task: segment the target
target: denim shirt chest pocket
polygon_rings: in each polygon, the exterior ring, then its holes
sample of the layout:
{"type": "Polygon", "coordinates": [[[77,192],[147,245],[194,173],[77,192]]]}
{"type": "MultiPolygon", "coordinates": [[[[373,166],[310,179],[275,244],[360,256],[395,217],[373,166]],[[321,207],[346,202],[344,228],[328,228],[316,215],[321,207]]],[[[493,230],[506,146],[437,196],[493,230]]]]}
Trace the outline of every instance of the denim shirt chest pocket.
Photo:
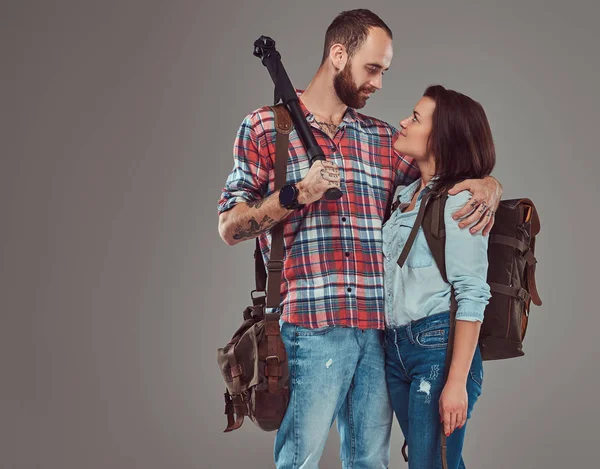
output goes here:
{"type": "MultiPolygon", "coordinates": [[[[406,266],[412,269],[431,267],[434,261],[422,228],[420,226],[413,245],[408,255],[405,265],[406,266]]],[[[398,228],[400,231],[400,238],[403,240],[402,249],[412,230],[415,221],[413,217],[405,219],[401,219],[398,228]]],[[[402,251],[398,251],[398,258],[402,251]]]]}

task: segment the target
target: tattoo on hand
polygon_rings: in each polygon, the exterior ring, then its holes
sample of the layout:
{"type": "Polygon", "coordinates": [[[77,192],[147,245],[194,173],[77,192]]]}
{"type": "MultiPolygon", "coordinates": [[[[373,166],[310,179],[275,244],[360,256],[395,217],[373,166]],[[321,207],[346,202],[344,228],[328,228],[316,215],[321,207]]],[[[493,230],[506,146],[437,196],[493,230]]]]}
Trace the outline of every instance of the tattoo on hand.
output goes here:
{"type": "Polygon", "coordinates": [[[249,238],[253,238],[267,231],[274,226],[278,222],[269,217],[270,216],[265,215],[265,217],[258,223],[255,218],[252,218],[248,221],[249,227],[245,229],[240,225],[237,226],[233,239],[240,240],[249,238]]]}

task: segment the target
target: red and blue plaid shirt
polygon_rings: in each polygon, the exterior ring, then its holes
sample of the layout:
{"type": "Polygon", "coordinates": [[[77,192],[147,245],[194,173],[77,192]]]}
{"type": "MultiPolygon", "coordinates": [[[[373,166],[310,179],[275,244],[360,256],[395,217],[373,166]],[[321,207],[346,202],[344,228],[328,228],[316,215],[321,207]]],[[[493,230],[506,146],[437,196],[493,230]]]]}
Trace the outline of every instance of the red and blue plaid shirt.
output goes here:
{"type": "MultiPolygon", "coordinates": [[[[407,185],[419,177],[418,169],[411,158],[401,156],[391,148],[398,131],[388,124],[348,108],[333,140],[318,128],[313,115],[300,103],[317,141],[329,160],[340,166],[342,198],[335,201],[320,200],[292,213],[284,221],[284,265],[281,288],[282,302],[282,320],[305,327],[317,328],[331,325],[383,329],[385,325],[383,261],[381,227],[395,189],[399,185],[407,185]]],[[[247,116],[241,125],[234,144],[234,167],[227,180],[218,206],[219,214],[240,203],[258,200],[274,192],[275,129],[273,113],[266,106],[247,116]]],[[[296,183],[304,178],[309,169],[309,160],[295,129],[290,135],[287,183],[296,183]]],[[[270,231],[258,237],[266,265],[270,252],[270,231]]]]}

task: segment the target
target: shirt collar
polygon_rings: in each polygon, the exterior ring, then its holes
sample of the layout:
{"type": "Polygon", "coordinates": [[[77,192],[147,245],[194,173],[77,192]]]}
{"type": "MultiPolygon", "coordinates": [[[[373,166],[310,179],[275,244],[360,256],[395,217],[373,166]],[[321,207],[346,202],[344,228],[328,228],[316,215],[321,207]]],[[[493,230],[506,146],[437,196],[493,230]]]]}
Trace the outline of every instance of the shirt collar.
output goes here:
{"type": "MultiPolygon", "coordinates": [[[[356,122],[362,123],[363,121],[358,112],[354,108],[348,107],[347,108],[342,121],[348,124],[356,122]]],[[[314,116],[305,106],[301,99],[299,101],[300,105],[305,117],[307,121],[312,123],[314,120],[314,116]]],[[[305,90],[296,89],[296,93],[299,98],[305,90]]]]}
{"type": "MultiPolygon", "coordinates": [[[[414,195],[419,189],[421,185],[421,179],[419,178],[409,185],[407,186],[398,194],[397,199],[400,203],[409,203],[412,199],[414,195]]],[[[423,190],[420,193],[418,197],[417,202],[421,200],[423,196],[427,194],[432,188],[435,182],[438,178],[437,176],[433,176],[423,190]]]]}

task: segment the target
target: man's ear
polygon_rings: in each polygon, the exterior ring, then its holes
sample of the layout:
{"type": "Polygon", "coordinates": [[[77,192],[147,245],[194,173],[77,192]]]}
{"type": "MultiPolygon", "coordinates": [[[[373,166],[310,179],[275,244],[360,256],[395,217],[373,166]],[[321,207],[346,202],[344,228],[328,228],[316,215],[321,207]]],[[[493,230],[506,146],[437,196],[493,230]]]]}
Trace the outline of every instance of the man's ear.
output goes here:
{"type": "Polygon", "coordinates": [[[337,71],[341,71],[345,67],[348,60],[348,55],[345,46],[341,44],[334,44],[330,49],[329,55],[329,59],[334,67],[337,71]]]}

